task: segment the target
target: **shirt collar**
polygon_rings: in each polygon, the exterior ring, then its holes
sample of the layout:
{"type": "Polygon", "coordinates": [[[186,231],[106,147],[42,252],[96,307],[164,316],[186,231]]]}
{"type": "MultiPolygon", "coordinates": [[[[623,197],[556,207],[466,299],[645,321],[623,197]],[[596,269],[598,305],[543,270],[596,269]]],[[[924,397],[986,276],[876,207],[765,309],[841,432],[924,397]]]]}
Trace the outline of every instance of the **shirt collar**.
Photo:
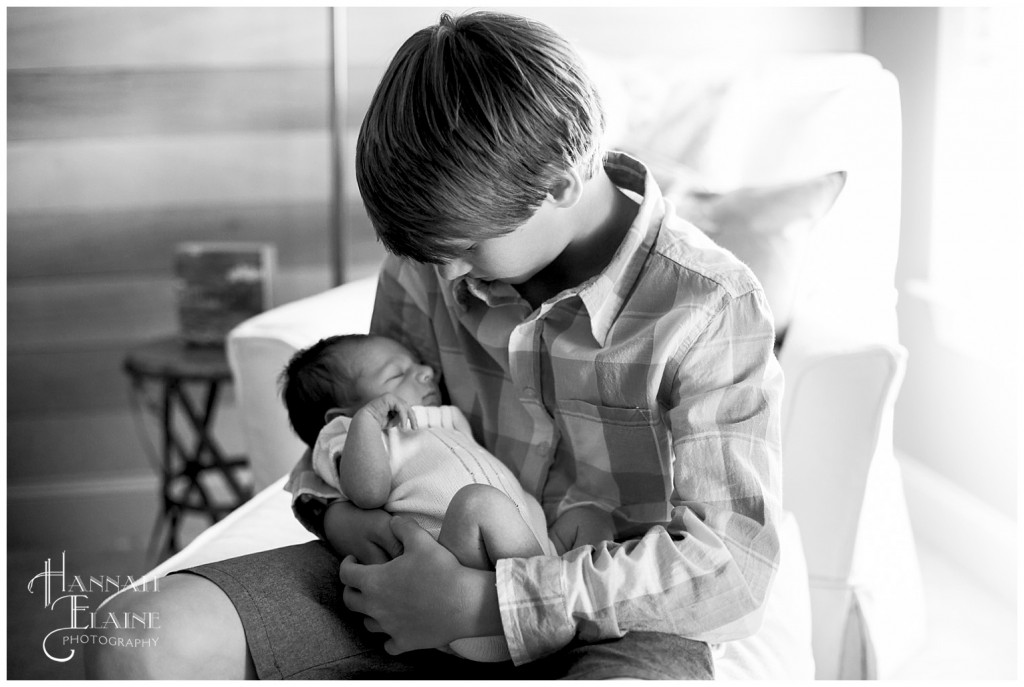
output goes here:
{"type": "MultiPolygon", "coordinates": [[[[640,201],[640,207],[634,220],[610,262],[600,273],[576,287],[565,291],[541,307],[541,314],[546,313],[555,302],[578,295],[590,315],[592,336],[599,345],[603,345],[614,322],[643,265],[657,235],[664,213],[661,191],[647,167],[635,158],[620,152],[609,152],[604,159],[604,167],[611,181],[640,201]]],[[[522,299],[512,286],[501,282],[489,282],[466,276],[455,279],[451,289],[456,302],[466,309],[472,296],[492,307],[512,303],[520,303],[522,299]]]]}
{"type": "Polygon", "coordinates": [[[664,212],[661,192],[655,180],[645,165],[627,154],[612,152],[605,157],[604,166],[610,180],[623,190],[638,198],[640,205],[635,218],[609,264],[598,274],[578,287],[579,295],[590,315],[592,333],[598,345],[603,345],[625,302],[626,295],[630,293],[658,233],[664,212]]]}

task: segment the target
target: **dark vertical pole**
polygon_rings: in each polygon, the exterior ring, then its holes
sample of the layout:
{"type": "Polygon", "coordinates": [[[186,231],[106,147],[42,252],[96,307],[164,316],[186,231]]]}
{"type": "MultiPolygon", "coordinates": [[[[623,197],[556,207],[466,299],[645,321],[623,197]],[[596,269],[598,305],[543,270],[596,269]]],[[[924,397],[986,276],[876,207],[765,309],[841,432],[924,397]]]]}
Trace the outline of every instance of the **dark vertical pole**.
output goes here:
{"type": "Polygon", "coordinates": [[[345,172],[346,162],[344,158],[345,114],[347,95],[347,66],[346,17],[344,8],[328,8],[329,50],[329,120],[331,144],[330,156],[331,180],[331,202],[328,223],[328,240],[333,286],[345,282],[345,259],[347,226],[345,208],[345,172]]]}

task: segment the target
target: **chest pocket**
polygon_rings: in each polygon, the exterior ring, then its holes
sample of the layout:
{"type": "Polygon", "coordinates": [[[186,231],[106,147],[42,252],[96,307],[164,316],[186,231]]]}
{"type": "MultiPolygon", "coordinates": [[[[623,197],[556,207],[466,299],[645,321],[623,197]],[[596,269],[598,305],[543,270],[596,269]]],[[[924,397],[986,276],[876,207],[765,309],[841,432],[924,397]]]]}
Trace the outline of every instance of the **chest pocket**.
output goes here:
{"type": "Polygon", "coordinates": [[[574,459],[575,475],[562,503],[563,508],[576,503],[596,503],[616,512],[617,519],[638,523],[661,523],[667,518],[672,479],[672,456],[669,432],[660,415],[645,408],[622,408],[593,405],[582,401],[561,401],[557,406],[562,451],[568,450],[574,459]]]}

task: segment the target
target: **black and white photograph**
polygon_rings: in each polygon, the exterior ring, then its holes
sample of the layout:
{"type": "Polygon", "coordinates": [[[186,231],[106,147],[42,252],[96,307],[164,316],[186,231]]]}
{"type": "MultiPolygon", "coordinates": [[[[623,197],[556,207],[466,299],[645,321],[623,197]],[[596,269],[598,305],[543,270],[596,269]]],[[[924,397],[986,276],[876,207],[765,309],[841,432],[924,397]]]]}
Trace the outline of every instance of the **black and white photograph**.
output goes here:
{"type": "Polygon", "coordinates": [[[836,680],[1018,681],[1021,673],[1018,504],[1024,455],[1024,7],[1009,3],[953,6],[585,5],[58,6],[6,4],[5,679],[14,680],[836,680]]]}

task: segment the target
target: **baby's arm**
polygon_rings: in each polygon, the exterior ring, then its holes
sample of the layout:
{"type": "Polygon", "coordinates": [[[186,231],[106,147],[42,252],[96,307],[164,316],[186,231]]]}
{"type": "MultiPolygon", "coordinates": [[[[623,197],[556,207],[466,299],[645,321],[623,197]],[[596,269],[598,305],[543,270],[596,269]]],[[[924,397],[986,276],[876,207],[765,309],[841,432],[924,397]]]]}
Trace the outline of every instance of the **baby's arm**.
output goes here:
{"type": "Polygon", "coordinates": [[[439,543],[449,550],[463,566],[487,571],[494,570],[497,560],[505,558],[528,558],[545,554],[544,550],[520,513],[514,501],[498,489],[485,484],[471,484],[460,489],[449,504],[438,539],[439,543]]]}
{"type": "Polygon", "coordinates": [[[612,541],[614,537],[614,528],[610,514],[592,506],[581,506],[570,509],[559,516],[550,530],[550,534],[560,556],[566,552],[588,544],[596,546],[604,541],[612,541]]]}
{"type": "Polygon", "coordinates": [[[360,408],[353,417],[338,465],[339,480],[343,493],[357,506],[364,509],[381,508],[386,502],[391,490],[391,476],[390,460],[381,432],[393,425],[400,426],[407,421],[415,425],[415,419],[406,402],[391,394],[384,394],[360,408]]]}

